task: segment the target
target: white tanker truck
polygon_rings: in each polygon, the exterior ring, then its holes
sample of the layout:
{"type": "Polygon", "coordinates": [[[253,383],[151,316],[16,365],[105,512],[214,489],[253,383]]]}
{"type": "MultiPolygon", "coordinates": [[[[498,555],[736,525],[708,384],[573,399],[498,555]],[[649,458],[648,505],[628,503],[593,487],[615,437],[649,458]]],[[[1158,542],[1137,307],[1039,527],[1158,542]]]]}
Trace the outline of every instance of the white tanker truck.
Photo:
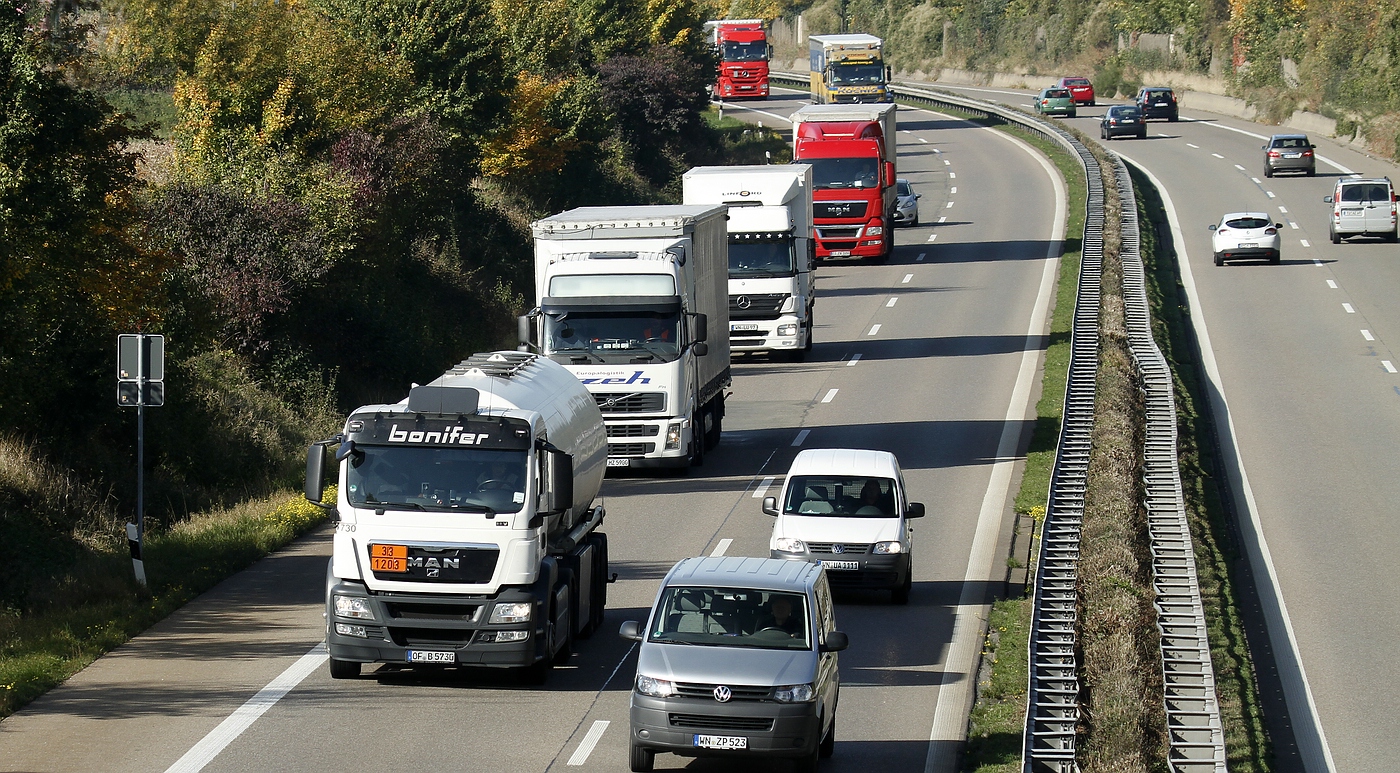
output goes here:
{"type": "Polygon", "coordinates": [[[355,678],[365,662],[437,666],[468,665],[522,669],[527,681],[543,682],[556,658],[568,655],[573,639],[589,636],[602,622],[609,577],[606,536],[599,531],[605,512],[594,503],[604,476],[607,447],[603,419],[593,397],[572,373],[548,359],[517,351],[474,355],[428,385],[413,387],[404,402],[359,407],[348,417],[342,433],[308,449],[306,499],[332,510],[336,527],[326,589],[327,642],[333,678],[355,678]],[[335,445],[339,487],[336,503],[322,503],[325,451],[335,445]]]}

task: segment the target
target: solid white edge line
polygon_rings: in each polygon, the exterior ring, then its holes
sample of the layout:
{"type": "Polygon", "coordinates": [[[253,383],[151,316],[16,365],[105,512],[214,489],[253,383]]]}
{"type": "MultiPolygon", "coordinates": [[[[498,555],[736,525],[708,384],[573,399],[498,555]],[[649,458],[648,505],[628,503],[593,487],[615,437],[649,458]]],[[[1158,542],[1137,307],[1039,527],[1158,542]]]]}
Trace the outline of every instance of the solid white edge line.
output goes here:
{"type": "Polygon", "coordinates": [[[832,402],[838,393],[840,388],[831,388],[824,396],[821,400],[823,404],[832,402]]]}
{"type": "Polygon", "coordinates": [[[1335,771],[1335,764],[1318,715],[1316,703],[1300,657],[1296,635],[1283,596],[1277,573],[1263,530],[1258,508],[1236,440],[1237,435],[1207,328],[1185,245],[1179,218],[1167,189],[1153,173],[1141,164],[1119,153],[1122,158],[1142,171],[1161,194],[1177,250],[1177,257],[1188,298],[1188,306],[1207,377],[1215,388],[1210,390],[1210,403],[1216,417],[1217,433],[1228,477],[1248,515],[1250,528],[1241,529],[1249,558],[1257,573],[1262,569],[1268,580],[1269,588],[1259,588],[1259,596],[1274,649],[1277,668],[1291,717],[1296,740],[1306,771],[1335,771]]]}
{"type": "Polygon", "coordinates": [[[610,720],[596,720],[574,753],[569,759],[566,764],[570,766],[583,766],[610,724],[610,720]]]}
{"type": "MultiPolygon", "coordinates": [[[[724,105],[729,109],[736,109],[743,110],[774,118],[783,123],[780,125],[790,125],[792,118],[779,115],[775,113],[754,108],[730,103],[724,105]]],[[[711,100],[710,105],[720,106],[719,102],[711,100]]]]}
{"type": "Polygon", "coordinates": [[[802,429],[797,435],[791,444],[792,447],[796,447],[801,446],[810,433],[810,429],[802,429]]]}
{"type": "MultiPolygon", "coordinates": [[[[1268,136],[1235,127],[1230,126],[1214,121],[1199,120],[1191,122],[1226,130],[1263,140],[1269,140],[1268,136]]],[[[1352,170],[1320,154],[1316,154],[1316,159],[1324,162],[1340,172],[1344,174],[1356,174],[1352,170]]]]}
{"type": "Polygon", "coordinates": [[[328,659],[326,644],[322,641],[287,668],[212,730],[167,769],[165,773],[197,773],[211,762],[261,716],[328,659]]]}
{"type": "MultiPolygon", "coordinates": [[[[712,557],[723,557],[734,541],[730,538],[726,538],[719,541],[717,545],[710,555],[712,557]]],[[[576,764],[571,759],[569,764],[576,764]]]]}
{"type": "Polygon", "coordinates": [[[924,769],[925,773],[954,773],[960,764],[959,750],[967,730],[967,720],[975,695],[975,670],[984,635],[986,598],[983,585],[992,575],[998,538],[1011,486],[1021,432],[1030,406],[1031,391],[1038,371],[1042,337],[1045,331],[1063,241],[1067,207],[1067,193],[1064,181],[1050,161],[1025,142],[990,127],[979,127],[1015,145],[1036,160],[1050,179],[1055,197],[1054,220],[1038,293],[1029,321],[1018,375],[1005,416],[990,479],[979,513],[943,670],[944,674],[958,674],[961,678],[942,680],[938,693],[924,769]]]}

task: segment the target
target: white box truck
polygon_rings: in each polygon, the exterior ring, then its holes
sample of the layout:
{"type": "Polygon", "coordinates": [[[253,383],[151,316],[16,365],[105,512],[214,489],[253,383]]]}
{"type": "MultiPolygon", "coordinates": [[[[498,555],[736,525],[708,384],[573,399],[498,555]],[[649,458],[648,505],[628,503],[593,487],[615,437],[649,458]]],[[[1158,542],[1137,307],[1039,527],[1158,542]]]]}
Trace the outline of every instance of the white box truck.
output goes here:
{"type": "Polygon", "coordinates": [[[732,383],[728,336],[708,336],[708,330],[728,330],[725,206],[662,206],[590,207],[571,210],[533,223],[537,307],[521,320],[521,342],[563,365],[588,387],[604,417],[608,437],[607,467],[684,467],[702,463],[704,452],[718,443],[724,411],[724,390],[732,383]]]}
{"type": "Polygon", "coordinates": [[[800,359],[812,348],[815,293],[815,246],[812,229],[812,167],[806,164],[696,167],[682,176],[685,205],[728,205],[728,266],[729,336],[731,352],[763,352],[800,359]]]}
{"type": "Polygon", "coordinates": [[[348,418],[341,434],[308,449],[306,499],[332,510],[335,532],[326,583],[327,642],[332,678],[357,677],[364,662],[436,666],[470,665],[521,669],[529,681],[543,682],[555,659],[570,652],[572,640],[590,635],[602,622],[609,576],[606,536],[599,531],[605,512],[594,503],[604,476],[606,438],[600,411],[586,389],[567,370],[544,357],[511,351],[474,355],[428,385],[414,386],[403,402],[358,407],[348,418]],[[322,503],[326,447],[337,446],[339,492],[334,503],[322,503]]]}

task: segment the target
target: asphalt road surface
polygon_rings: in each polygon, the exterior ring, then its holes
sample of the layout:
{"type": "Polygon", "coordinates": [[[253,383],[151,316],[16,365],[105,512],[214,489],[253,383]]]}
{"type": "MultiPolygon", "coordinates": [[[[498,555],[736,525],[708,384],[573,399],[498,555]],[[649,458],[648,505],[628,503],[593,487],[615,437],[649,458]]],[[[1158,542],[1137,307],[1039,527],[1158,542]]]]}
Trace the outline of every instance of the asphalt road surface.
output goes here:
{"type": "MultiPolygon", "coordinates": [[[[1042,157],[1005,135],[924,111],[900,110],[899,169],[922,195],[921,227],[898,230],[896,255],[886,264],[826,263],[819,269],[815,350],[803,364],[738,358],[722,441],[703,466],[683,477],[633,476],[610,478],[604,487],[613,571],[606,625],[540,688],[524,688],[498,672],[368,669],[360,680],[331,681],[319,650],[326,534],[319,534],[239,575],[0,725],[0,770],[217,771],[405,768],[459,770],[625,770],[629,693],[636,663],[633,644],[614,635],[621,621],[643,617],[665,572],[680,558],[701,554],[766,555],[771,519],[760,512],[760,501],[801,448],[851,446],[892,450],[902,462],[912,499],[926,503],[929,517],[916,523],[914,590],[908,607],[891,606],[885,593],[838,595],[837,621],[853,643],[840,657],[843,684],[836,751],[825,770],[953,771],[972,696],[970,670],[980,649],[987,599],[1001,588],[1020,454],[1028,435],[1065,205],[1062,184],[1042,157]]],[[[779,97],[730,114],[773,125],[803,102],[779,97]]],[[[695,761],[662,754],[657,768],[767,771],[772,764],[695,761]]]]}

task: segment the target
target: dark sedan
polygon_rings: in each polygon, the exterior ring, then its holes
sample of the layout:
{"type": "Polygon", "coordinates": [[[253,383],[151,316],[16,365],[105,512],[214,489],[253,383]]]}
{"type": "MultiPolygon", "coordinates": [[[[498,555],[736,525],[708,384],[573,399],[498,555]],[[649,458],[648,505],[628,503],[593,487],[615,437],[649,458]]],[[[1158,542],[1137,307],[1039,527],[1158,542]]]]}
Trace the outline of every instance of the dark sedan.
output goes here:
{"type": "Polygon", "coordinates": [[[1109,140],[1119,136],[1130,135],[1135,136],[1140,139],[1146,139],[1146,126],[1141,111],[1135,106],[1125,106],[1111,106],[1106,112],[1100,122],[1100,134],[1102,139],[1109,140]]]}

